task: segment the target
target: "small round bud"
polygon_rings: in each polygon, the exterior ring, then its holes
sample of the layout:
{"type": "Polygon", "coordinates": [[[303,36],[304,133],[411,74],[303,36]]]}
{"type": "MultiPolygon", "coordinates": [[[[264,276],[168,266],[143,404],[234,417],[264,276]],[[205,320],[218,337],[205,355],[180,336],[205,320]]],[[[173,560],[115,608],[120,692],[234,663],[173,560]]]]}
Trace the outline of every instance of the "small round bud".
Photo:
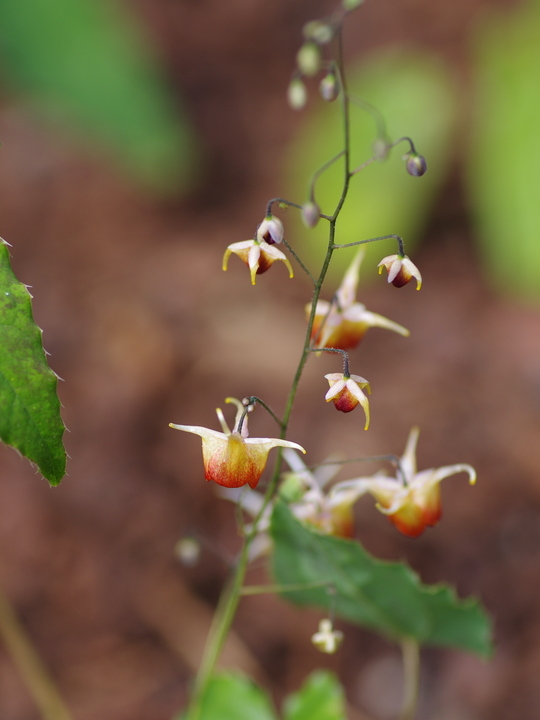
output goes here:
{"type": "Polygon", "coordinates": [[[389,144],[385,139],[381,138],[377,138],[373,144],[372,148],[374,156],[376,159],[381,161],[386,159],[388,157],[389,149],[389,144]]]}
{"type": "Polygon", "coordinates": [[[320,208],[315,202],[309,201],[302,206],[301,215],[303,221],[305,225],[309,228],[314,228],[317,224],[320,218],[320,208]]]}
{"type": "Polygon", "coordinates": [[[304,43],[298,52],[297,57],[297,64],[300,71],[303,75],[312,76],[318,72],[320,68],[321,58],[320,49],[316,43],[309,41],[304,43]]]}
{"type": "Polygon", "coordinates": [[[427,164],[425,159],[423,156],[416,153],[411,152],[405,155],[407,172],[411,175],[417,177],[422,176],[427,170],[427,164]]]}
{"type": "Polygon", "coordinates": [[[300,78],[295,78],[290,82],[287,93],[288,102],[290,107],[295,110],[299,110],[305,107],[307,100],[307,91],[305,85],[300,78]]]}
{"type": "Polygon", "coordinates": [[[323,99],[328,102],[334,101],[338,97],[340,90],[340,85],[336,76],[333,72],[329,72],[321,81],[319,87],[320,94],[323,99]]]}
{"type": "Polygon", "coordinates": [[[297,473],[287,473],[279,488],[279,497],[288,504],[300,501],[306,491],[306,487],[305,483],[297,473]]]}
{"type": "Polygon", "coordinates": [[[344,9],[347,11],[351,11],[363,4],[364,0],[343,0],[342,4],[344,9]]]}
{"type": "Polygon", "coordinates": [[[201,550],[200,543],[195,539],[191,537],[184,537],[177,542],[175,548],[175,554],[178,560],[184,565],[188,567],[192,567],[196,565],[199,559],[201,550]]]}
{"type": "Polygon", "coordinates": [[[303,30],[303,34],[306,40],[311,40],[319,44],[325,44],[331,41],[334,33],[332,26],[322,22],[319,20],[314,20],[305,24],[303,30]]]}

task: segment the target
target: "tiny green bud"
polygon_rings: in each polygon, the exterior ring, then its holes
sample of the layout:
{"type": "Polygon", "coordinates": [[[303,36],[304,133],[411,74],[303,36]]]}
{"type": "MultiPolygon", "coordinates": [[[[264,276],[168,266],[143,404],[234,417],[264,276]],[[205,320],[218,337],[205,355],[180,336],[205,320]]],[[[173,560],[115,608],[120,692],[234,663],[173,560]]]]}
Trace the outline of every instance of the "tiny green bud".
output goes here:
{"type": "Polygon", "coordinates": [[[297,64],[301,73],[307,76],[312,76],[319,72],[321,60],[320,49],[316,43],[309,41],[304,43],[298,52],[297,57],[297,64]]]}
{"type": "Polygon", "coordinates": [[[314,228],[317,224],[320,218],[320,208],[315,202],[309,201],[302,206],[301,215],[303,221],[305,225],[309,228],[314,228]]]}
{"type": "Polygon", "coordinates": [[[425,159],[423,156],[413,152],[410,152],[403,157],[406,159],[406,168],[408,173],[413,176],[418,177],[424,175],[427,170],[427,164],[425,159]]]}
{"type": "Polygon", "coordinates": [[[279,497],[285,502],[289,504],[292,503],[297,502],[302,498],[306,491],[305,483],[297,473],[292,472],[285,474],[285,477],[279,487],[279,497]]]}
{"type": "Polygon", "coordinates": [[[303,29],[303,33],[306,40],[311,40],[320,44],[325,44],[331,41],[334,33],[332,26],[317,20],[306,23],[303,29]]]}
{"type": "Polygon", "coordinates": [[[339,96],[340,86],[337,77],[333,72],[329,72],[321,81],[319,87],[320,94],[323,99],[328,102],[334,101],[339,96]]]}
{"type": "Polygon", "coordinates": [[[305,85],[302,80],[298,78],[294,78],[290,83],[287,92],[288,102],[291,108],[297,110],[304,108],[307,102],[307,90],[305,85]]]}
{"type": "Polygon", "coordinates": [[[344,9],[347,11],[351,11],[363,4],[364,0],[343,0],[342,4],[344,9]]]}

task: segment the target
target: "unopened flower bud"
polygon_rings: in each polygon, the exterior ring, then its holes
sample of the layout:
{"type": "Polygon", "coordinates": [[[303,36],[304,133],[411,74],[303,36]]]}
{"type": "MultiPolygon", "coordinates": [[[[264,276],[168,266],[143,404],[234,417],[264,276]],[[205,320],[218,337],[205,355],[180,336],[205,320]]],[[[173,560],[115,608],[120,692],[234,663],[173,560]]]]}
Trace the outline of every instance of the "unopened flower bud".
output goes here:
{"type": "Polygon", "coordinates": [[[334,100],[338,97],[340,90],[340,85],[336,76],[333,72],[329,72],[321,81],[319,87],[319,92],[324,101],[330,102],[334,100]]]}
{"type": "Polygon", "coordinates": [[[289,105],[292,109],[297,110],[303,109],[307,102],[307,92],[306,87],[302,80],[298,78],[294,78],[290,83],[288,88],[287,95],[289,105]]]}
{"type": "Polygon", "coordinates": [[[309,41],[304,43],[298,52],[297,57],[297,62],[298,68],[303,75],[312,76],[318,72],[320,68],[321,58],[320,49],[316,43],[309,41]]]}
{"type": "Polygon", "coordinates": [[[342,4],[344,9],[348,11],[350,11],[355,9],[361,5],[364,1],[365,0],[343,0],[342,4]]]}
{"type": "Polygon", "coordinates": [[[326,618],[320,621],[318,632],[313,635],[311,639],[313,644],[322,652],[329,654],[334,654],[339,648],[343,640],[343,632],[333,629],[333,625],[331,620],[326,618]]]}
{"type": "Polygon", "coordinates": [[[259,242],[264,241],[270,245],[282,243],[284,235],[284,230],[283,225],[280,219],[272,215],[268,215],[258,227],[257,230],[257,241],[259,242]]]}
{"type": "Polygon", "coordinates": [[[320,208],[315,202],[309,201],[302,206],[301,215],[303,221],[305,225],[309,228],[313,228],[317,225],[320,218],[320,208]]]}
{"type": "Polygon", "coordinates": [[[184,537],[177,541],[175,548],[175,555],[182,564],[188,567],[193,567],[198,563],[201,550],[200,543],[195,539],[191,537],[184,537]]]}
{"type": "Polygon", "coordinates": [[[334,32],[332,26],[318,20],[314,20],[304,24],[303,33],[306,40],[311,40],[319,44],[326,44],[332,39],[334,32]]]}
{"type": "Polygon", "coordinates": [[[418,177],[423,175],[427,170],[427,164],[425,159],[423,156],[416,153],[410,152],[405,155],[403,159],[406,159],[406,168],[408,173],[413,176],[418,177]]]}
{"type": "Polygon", "coordinates": [[[285,478],[279,487],[279,497],[288,504],[298,502],[306,492],[306,484],[298,474],[293,472],[286,474],[285,478]]]}
{"type": "Polygon", "coordinates": [[[372,148],[373,150],[373,154],[376,159],[381,161],[386,159],[388,157],[389,149],[389,144],[385,139],[381,138],[377,138],[373,144],[372,148]]]}

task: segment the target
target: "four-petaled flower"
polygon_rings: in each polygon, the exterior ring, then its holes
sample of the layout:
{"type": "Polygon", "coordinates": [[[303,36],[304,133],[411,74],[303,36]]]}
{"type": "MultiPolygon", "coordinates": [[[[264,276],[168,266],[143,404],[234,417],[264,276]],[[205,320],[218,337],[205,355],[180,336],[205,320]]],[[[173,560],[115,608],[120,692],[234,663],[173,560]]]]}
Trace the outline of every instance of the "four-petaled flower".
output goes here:
{"type": "Polygon", "coordinates": [[[427,527],[436,525],[441,516],[440,482],[447,477],[463,472],[468,473],[471,486],[476,482],[476,472],[473,467],[467,464],[459,464],[417,472],[416,463],[416,448],[419,432],[418,428],[413,428],[410,433],[405,450],[399,464],[400,471],[397,478],[390,478],[380,472],[370,478],[360,478],[343,482],[335,486],[330,493],[339,494],[349,492],[357,497],[366,492],[371,494],[377,501],[377,508],[384,513],[400,532],[410,537],[418,537],[427,527]]]}
{"type": "Polygon", "coordinates": [[[252,286],[256,284],[256,275],[266,272],[277,259],[284,262],[288,269],[290,278],[293,278],[294,274],[291,264],[285,254],[264,240],[254,239],[230,244],[224,253],[222,268],[226,272],[228,264],[228,260],[231,253],[238,255],[250,270],[252,286]]]}
{"type": "Polygon", "coordinates": [[[246,409],[238,399],[226,398],[225,402],[234,404],[238,408],[233,432],[231,432],[220,409],[215,410],[224,432],[216,431],[202,427],[179,425],[170,423],[170,427],[201,436],[206,481],[212,480],[226,488],[237,488],[247,484],[252,488],[256,487],[265,468],[269,451],[274,447],[296,448],[305,454],[304,449],[298,444],[281,439],[259,438],[249,438],[248,433],[246,409]]]}
{"type": "MultiPolygon", "coordinates": [[[[368,311],[364,305],[355,301],[356,292],[359,278],[359,268],[365,253],[361,248],[350,265],[336,294],[334,299],[331,303],[321,300],[317,302],[316,311],[311,336],[314,348],[334,348],[346,350],[356,347],[370,327],[379,327],[391,330],[405,336],[409,336],[409,331],[400,325],[378,314],[368,311]]],[[[310,303],[306,307],[306,313],[309,317],[312,307],[310,303]]]]}
{"type": "Polygon", "coordinates": [[[334,373],[325,375],[331,387],[326,394],[325,398],[326,402],[333,401],[336,408],[340,411],[346,413],[352,411],[359,403],[363,407],[366,417],[365,430],[368,429],[370,422],[370,413],[368,397],[361,391],[365,388],[368,393],[370,393],[370,383],[364,378],[357,375],[346,375],[342,373],[334,373]]]}
{"type": "Polygon", "coordinates": [[[313,635],[311,639],[313,644],[322,652],[329,654],[334,654],[339,648],[343,640],[343,634],[341,631],[333,629],[333,624],[331,620],[327,618],[320,620],[318,632],[313,635]]]}
{"type": "Polygon", "coordinates": [[[401,287],[405,285],[414,277],[417,283],[417,290],[420,290],[422,283],[422,278],[420,272],[414,263],[405,255],[396,254],[385,257],[378,265],[380,275],[384,266],[388,273],[388,283],[392,283],[396,287],[401,287]]]}

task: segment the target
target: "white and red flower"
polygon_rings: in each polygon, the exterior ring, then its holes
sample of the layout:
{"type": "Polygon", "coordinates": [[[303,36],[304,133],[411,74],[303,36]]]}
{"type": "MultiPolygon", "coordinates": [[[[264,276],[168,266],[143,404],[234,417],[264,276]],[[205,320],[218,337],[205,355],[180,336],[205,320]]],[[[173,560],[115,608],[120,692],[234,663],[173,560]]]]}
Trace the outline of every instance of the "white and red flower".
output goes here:
{"type": "Polygon", "coordinates": [[[388,283],[392,283],[396,287],[401,287],[408,283],[414,277],[417,283],[416,289],[420,290],[422,283],[422,278],[420,272],[414,263],[405,255],[395,254],[390,256],[385,257],[378,265],[380,274],[385,266],[388,273],[388,283]]]}
{"type": "Polygon", "coordinates": [[[201,436],[202,440],[203,459],[206,481],[212,480],[222,486],[229,488],[237,488],[247,484],[252,488],[256,487],[265,468],[269,452],[274,447],[294,448],[306,453],[299,444],[280,439],[260,438],[249,438],[248,433],[246,409],[238,399],[226,398],[225,402],[234,404],[238,408],[234,428],[231,433],[220,408],[216,410],[223,432],[197,426],[187,426],[170,423],[170,427],[201,436]]]}
{"type": "Polygon", "coordinates": [[[370,383],[364,378],[357,375],[346,375],[342,373],[332,373],[324,376],[329,381],[330,388],[326,394],[325,398],[326,402],[333,401],[336,408],[340,411],[346,413],[352,411],[359,403],[364,410],[366,418],[365,430],[368,429],[370,422],[370,412],[368,399],[362,390],[365,389],[370,394],[370,383]]]}
{"type": "MultiPolygon", "coordinates": [[[[359,269],[364,256],[364,250],[360,249],[350,265],[332,303],[322,300],[317,301],[316,312],[311,337],[314,348],[333,348],[347,350],[356,347],[370,327],[379,327],[388,329],[405,336],[409,336],[409,331],[402,326],[378,314],[368,311],[364,305],[355,301],[356,294],[359,278],[359,269]]],[[[306,307],[306,313],[309,318],[312,307],[310,303],[306,307]]]]}

